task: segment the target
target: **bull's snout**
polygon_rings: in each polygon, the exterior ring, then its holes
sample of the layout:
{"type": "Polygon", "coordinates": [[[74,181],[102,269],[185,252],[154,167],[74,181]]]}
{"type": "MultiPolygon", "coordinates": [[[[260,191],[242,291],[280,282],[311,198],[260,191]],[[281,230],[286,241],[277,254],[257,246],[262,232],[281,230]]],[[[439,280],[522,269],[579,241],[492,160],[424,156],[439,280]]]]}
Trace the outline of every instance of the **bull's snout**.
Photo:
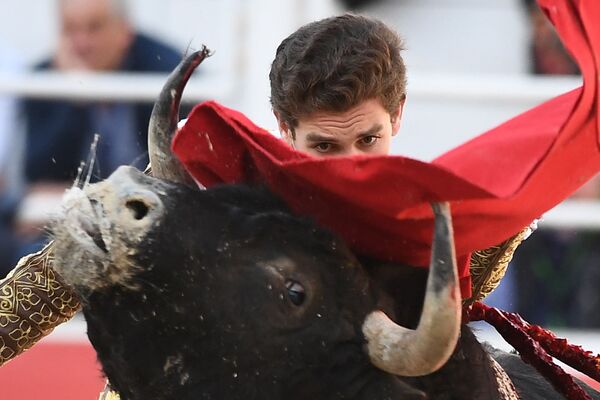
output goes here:
{"type": "Polygon", "coordinates": [[[56,222],[53,228],[55,242],[54,246],[57,259],[64,260],[55,267],[67,283],[77,289],[81,295],[110,285],[119,284],[129,287],[134,287],[130,280],[137,270],[134,258],[148,234],[160,224],[165,208],[159,194],[167,189],[160,181],[146,176],[135,168],[127,167],[120,167],[107,180],[81,188],[72,188],[67,192],[63,201],[63,215],[56,222]]]}
{"type": "Polygon", "coordinates": [[[103,188],[104,196],[107,200],[112,197],[112,211],[118,213],[119,224],[128,223],[138,227],[143,225],[156,223],[158,218],[162,217],[163,204],[160,198],[156,192],[156,188],[150,183],[150,178],[146,177],[143,173],[133,167],[121,166],[106,180],[103,188]]]}
{"type": "Polygon", "coordinates": [[[75,187],[68,191],[63,202],[64,215],[62,226],[64,231],[84,248],[97,253],[100,249],[105,253],[112,253],[124,243],[131,245],[138,243],[158,224],[163,216],[164,206],[158,193],[164,188],[154,179],[146,176],[135,168],[123,166],[119,168],[106,180],[86,187],[82,190],[75,187]]]}

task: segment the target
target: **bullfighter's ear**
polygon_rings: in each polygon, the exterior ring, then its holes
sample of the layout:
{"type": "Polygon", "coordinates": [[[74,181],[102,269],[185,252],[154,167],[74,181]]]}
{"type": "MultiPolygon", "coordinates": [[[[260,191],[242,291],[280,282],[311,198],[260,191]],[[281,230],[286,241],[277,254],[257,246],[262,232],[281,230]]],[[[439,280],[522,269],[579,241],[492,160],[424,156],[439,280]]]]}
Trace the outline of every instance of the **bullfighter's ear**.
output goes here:
{"type": "Polygon", "coordinates": [[[282,139],[286,141],[289,145],[293,147],[294,145],[294,140],[295,138],[293,133],[288,124],[286,123],[278,112],[273,110],[273,112],[277,121],[278,125],[278,129],[281,135],[282,139]]]}
{"type": "Polygon", "coordinates": [[[401,125],[401,121],[403,114],[403,109],[406,101],[406,97],[404,97],[400,102],[398,108],[391,117],[392,129],[392,136],[395,136],[399,131],[401,125]]]}

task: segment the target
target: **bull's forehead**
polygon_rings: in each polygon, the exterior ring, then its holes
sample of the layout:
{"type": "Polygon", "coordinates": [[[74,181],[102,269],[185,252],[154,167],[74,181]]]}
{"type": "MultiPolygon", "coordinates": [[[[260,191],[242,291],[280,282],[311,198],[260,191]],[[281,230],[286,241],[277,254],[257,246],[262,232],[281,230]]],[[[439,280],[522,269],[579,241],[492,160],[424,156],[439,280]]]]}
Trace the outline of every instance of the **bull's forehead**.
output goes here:
{"type": "Polygon", "coordinates": [[[287,255],[281,255],[276,257],[259,259],[255,265],[269,275],[276,277],[302,279],[307,284],[313,285],[318,281],[316,277],[313,276],[316,271],[315,267],[310,265],[307,263],[287,255]]]}
{"type": "Polygon", "coordinates": [[[134,167],[123,167],[117,169],[110,177],[103,181],[86,186],[84,190],[88,195],[92,195],[108,191],[114,191],[126,195],[131,192],[141,189],[148,190],[162,196],[167,195],[169,191],[173,189],[176,185],[172,183],[146,175],[134,167]]]}
{"type": "Polygon", "coordinates": [[[281,273],[293,269],[297,268],[297,263],[291,258],[287,256],[282,255],[271,258],[260,260],[257,263],[258,266],[270,271],[281,273]]]}

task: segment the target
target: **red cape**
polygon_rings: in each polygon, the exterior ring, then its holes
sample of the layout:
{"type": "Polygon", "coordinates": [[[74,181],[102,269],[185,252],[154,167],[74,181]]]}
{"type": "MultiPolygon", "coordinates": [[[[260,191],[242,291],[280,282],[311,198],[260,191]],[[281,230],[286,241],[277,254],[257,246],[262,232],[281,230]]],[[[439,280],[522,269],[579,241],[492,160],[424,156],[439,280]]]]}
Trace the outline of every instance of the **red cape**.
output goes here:
{"type": "Polygon", "coordinates": [[[463,297],[470,297],[470,280],[467,260],[470,253],[499,243],[513,235],[568,196],[600,170],[600,153],[598,149],[598,123],[597,80],[600,42],[600,3],[596,0],[539,0],[540,4],[556,27],[565,44],[580,65],[584,79],[582,88],[569,92],[526,112],[443,155],[430,163],[399,156],[390,156],[318,159],[295,151],[282,141],[255,125],[242,114],[211,101],[197,105],[174,139],[173,150],[197,181],[208,187],[220,183],[263,182],[283,198],[295,212],[309,216],[341,235],[356,252],[380,259],[421,266],[429,264],[433,217],[428,203],[436,201],[451,201],[457,255],[463,262],[459,264],[463,297]]]}

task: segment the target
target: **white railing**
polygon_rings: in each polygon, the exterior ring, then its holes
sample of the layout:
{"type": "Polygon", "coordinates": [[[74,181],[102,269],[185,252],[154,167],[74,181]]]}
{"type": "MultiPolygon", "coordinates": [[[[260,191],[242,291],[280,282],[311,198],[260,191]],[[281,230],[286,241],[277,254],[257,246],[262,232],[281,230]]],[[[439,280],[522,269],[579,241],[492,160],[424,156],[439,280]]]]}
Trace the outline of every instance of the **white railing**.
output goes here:
{"type": "Polygon", "coordinates": [[[485,74],[475,75],[457,75],[421,74],[417,73],[410,73],[408,93],[411,98],[422,98],[453,101],[460,100],[488,101],[501,102],[538,103],[571,90],[581,85],[581,77],[554,77],[546,76],[485,74]]]}
{"type": "Polygon", "coordinates": [[[539,229],[550,228],[559,229],[574,228],[582,230],[600,230],[600,201],[588,200],[568,200],[563,202],[547,212],[542,218],[539,224],[539,229]]]}
{"type": "MultiPolygon", "coordinates": [[[[58,98],[78,100],[95,100],[154,101],[166,79],[166,74],[132,74],[112,73],[102,74],[76,73],[64,74],[53,72],[38,72],[15,75],[0,75],[0,94],[36,98],[58,98]]],[[[484,101],[500,103],[538,103],[579,86],[580,78],[559,78],[516,76],[481,76],[477,77],[429,75],[417,74],[410,80],[410,96],[414,98],[444,100],[461,100],[484,101]]],[[[563,228],[600,229],[600,202],[579,200],[564,202],[546,214],[539,228],[563,228]]],[[[239,87],[234,80],[227,77],[201,73],[191,79],[185,90],[184,97],[187,101],[196,102],[207,99],[230,99],[239,87]]],[[[38,204],[28,209],[39,210],[30,216],[34,221],[41,217],[40,210],[52,208],[56,205],[50,201],[45,208],[38,204]]],[[[265,108],[269,104],[265,100],[265,108]]]]}
{"type": "MultiPolygon", "coordinates": [[[[153,101],[166,79],[167,74],[113,73],[82,73],[33,72],[18,74],[0,74],[0,94],[4,94],[37,98],[63,98],[85,100],[153,101]]],[[[574,77],[539,77],[515,75],[508,76],[498,75],[444,75],[415,73],[410,76],[409,86],[411,98],[432,98],[438,100],[466,100],[538,103],[577,87],[581,84],[581,79],[574,77]]],[[[185,97],[191,101],[197,101],[208,98],[223,98],[231,95],[236,88],[233,77],[199,73],[191,79],[185,90],[185,97]]]]}
{"type": "MultiPolygon", "coordinates": [[[[4,75],[0,74],[0,94],[32,98],[56,98],[76,100],[125,101],[144,101],[153,102],[156,98],[166,80],[168,74],[150,73],[146,74],[134,73],[84,73],[32,72],[18,74],[4,75]]],[[[186,101],[199,101],[207,99],[222,99],[230,96],[233,91],[234,85],[233,80],[211,74],[198,73],[190,79],[184,94],[186,101]]]]}

